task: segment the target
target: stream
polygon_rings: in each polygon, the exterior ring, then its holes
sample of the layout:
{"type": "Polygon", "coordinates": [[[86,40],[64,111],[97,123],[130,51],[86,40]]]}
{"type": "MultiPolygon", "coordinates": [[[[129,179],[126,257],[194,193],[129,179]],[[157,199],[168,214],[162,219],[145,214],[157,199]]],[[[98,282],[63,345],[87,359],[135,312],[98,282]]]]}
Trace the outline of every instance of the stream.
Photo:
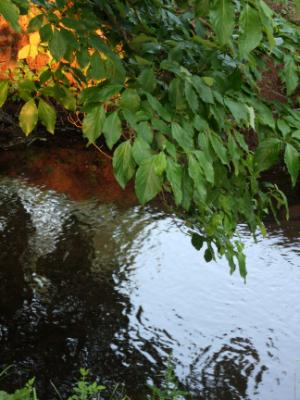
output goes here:
{"type": "Polygon", "coordinates": [[[192,248],[188,229],[182,220],[155,207],[126,206],[104,203],[96,199],[75,201],[60,193],[28,183],[25,179],[1,176],[0,181],[0,370],[13,363],[7,376],[0,381],[2,390],[15,390],[35,375],[40,399],[55,399],[54,385],[64,394],[68,392],[78,377],[80,367],[88,368],[105,385],[118,382],[124,383],[127,392],[134,400],[142,398],[146,386],[154,382],[159,384],[170,360],[175,364],[175,373],[182,386],[200,400],[300,400],[300,212],[296,206],[289,222],[281,225],[268,224],[268,235],[255,243],[244,226],[239,226],[239,233],[246,245],[248,275],[246,285],[237,272],[230,276],[225,258],[206,264],[201,253],[192,248]]]}

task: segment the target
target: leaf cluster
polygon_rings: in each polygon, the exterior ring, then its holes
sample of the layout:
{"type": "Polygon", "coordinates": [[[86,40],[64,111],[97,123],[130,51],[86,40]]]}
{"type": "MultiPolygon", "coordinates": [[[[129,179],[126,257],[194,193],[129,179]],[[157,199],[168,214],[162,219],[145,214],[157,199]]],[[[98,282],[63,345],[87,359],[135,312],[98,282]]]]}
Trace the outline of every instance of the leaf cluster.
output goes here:
{"type": "Polygon", "coordinates": [[[299,55],[300,29],[274,13],[263,0],[191,0],[187,1],[161,0],[79,0],[75,2],[67,0],[40,1],[4,0],[0,12],[17,31],[17,13],[34,8],[34,16],[29,18],[28,34],[38,34],[37,51],[48,54],[50,60],[43,69],[35,73],[28,72],[26,57],[20,57],[19,73],[12,82],[8,80],[0,82],[0,107],[5,103],[7,96],[12,95],[25,101],[20,113],[20,125],[26,135],[31,133],[39,121],[53,134],[56,122],[56,103],[82,117],[82,133],[88,144],[94,144],[102,137],[113,156],[113,166],[117,181],[124,188],[130,180],[134,180],[136,193],[141,203],[145,204],[160,193],[170,195],[178,208],[183,211],[196,229],[193,235],[193,242],[199,250],[206,243],[204,254],[206,261],[214,259],[217,253],[227,256],[232,272],[238,264],[242,277],[247,276],[242,244],[234,238],[238,222],[245,222],[253,234],[259,229],[264,232],[263,219],[266,214],[286,205],[286,198],[275,184],[261,182],[261,174],[282,160],[291,178],[292,185],[296,184],[299,172],[300,114],[296,107],[299,78],[299,55]],[[260,84],[270,61],[278,68],[284,91],[284,103],[262,98],[260,84]],[[252,147],[246,139],[250,135],[257,144],[252,147]]]}

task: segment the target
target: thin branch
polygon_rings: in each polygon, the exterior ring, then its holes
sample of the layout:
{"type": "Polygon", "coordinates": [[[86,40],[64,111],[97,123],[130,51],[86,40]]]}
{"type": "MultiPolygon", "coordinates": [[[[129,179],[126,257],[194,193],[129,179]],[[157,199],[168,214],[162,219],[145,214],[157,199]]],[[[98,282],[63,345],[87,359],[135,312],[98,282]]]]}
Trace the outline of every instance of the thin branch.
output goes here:
{"type": "Polygon", "coordinates": [[[93,143],[93,146],[103,155],[107,158],[111,160],[112,160],[112,157],[102,150],[101,146],[100,148],[96,143],[93,143]]]}

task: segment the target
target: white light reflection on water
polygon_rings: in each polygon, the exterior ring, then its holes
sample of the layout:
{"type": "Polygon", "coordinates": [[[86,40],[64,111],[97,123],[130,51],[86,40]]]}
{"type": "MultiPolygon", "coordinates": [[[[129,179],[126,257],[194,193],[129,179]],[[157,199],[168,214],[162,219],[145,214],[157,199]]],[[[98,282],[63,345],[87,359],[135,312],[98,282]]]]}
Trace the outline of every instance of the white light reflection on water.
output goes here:
{"type": "Polygon", "coordinates": [[[148,358],[157,352],[165,357],[171,352],[177,363],[176,374],[191,388],[202,393],[207,398],[242,398],[271,400],[294,399],[296,390],[300,399],[300,270],[299,237],[287,241],[283,230],[277,228],[269,236],[255,243],[241,227],[240,232],[245,243],[248,263],[247,285],[237,273],[230,277],[225,259],[207,264],[203,261],[202,254],[192,248],[189,237],[180,231],[169,217],[152,223],[135,241],[128,255],[135,262],[126,268],[127,278],[120,286],[121,292],[129,296],[134,306],[130,315],[131,341],[148,358]],[[152,345],[145,351],[144,338],[152,345]],[[224,397],[227,392],[229,397],[224,397]]]}

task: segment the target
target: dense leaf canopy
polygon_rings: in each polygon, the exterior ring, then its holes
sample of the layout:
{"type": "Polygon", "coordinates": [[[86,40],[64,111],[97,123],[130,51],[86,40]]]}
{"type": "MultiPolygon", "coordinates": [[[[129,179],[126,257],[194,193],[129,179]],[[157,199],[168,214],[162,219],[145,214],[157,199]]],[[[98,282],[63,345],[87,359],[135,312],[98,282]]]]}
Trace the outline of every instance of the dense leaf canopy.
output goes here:
{"type": "Polygon", "coordinates": [[[186,213],[194,229],[192,241],[199,250],[205,242],[205,258],[209,262],[217,253],[227,256],[232,272],[238,264],[242,276],[246,275],[242,243],[234,239],[238,222],[246,223],[253,234],[259,229],[264,232],[262,220],[266,214],[286,204],[285,196],[274,184],[263,182],[260,176],[282,158],[291,177],[292,185],[296,184],[299,170],[300,112],[296,107],[298,82],[300,30],[297,26],[276,15],[263,0],[191,0],[187,1],[157,0],[0,0],[0,12],[16,31],[20,31],[19,14],[27,14],[29,43],[19,51],[19,61],[13,79],[0,82],[0,107],[4,104],[8,96],[23,102],[19,118],[21,127],[26,135],[30,134],[40,121],[51,134],[55,129],[57,104],[68,110],[82,127],[83,135],[89,144],[95,144],[102,134],[108,148],[113,151],[113,165],[116,178],[123,188],[134,178],[137,197],[144,204],[162,192],[171,194],[178,209],[186,213]],[[283,101],[264,99],[260,88],[271,62],[279,70],[284,92],[283,101]],[[47,56],[44,67],[34,72],[29,68],[30,60],[42,54],[47,56]]]}

